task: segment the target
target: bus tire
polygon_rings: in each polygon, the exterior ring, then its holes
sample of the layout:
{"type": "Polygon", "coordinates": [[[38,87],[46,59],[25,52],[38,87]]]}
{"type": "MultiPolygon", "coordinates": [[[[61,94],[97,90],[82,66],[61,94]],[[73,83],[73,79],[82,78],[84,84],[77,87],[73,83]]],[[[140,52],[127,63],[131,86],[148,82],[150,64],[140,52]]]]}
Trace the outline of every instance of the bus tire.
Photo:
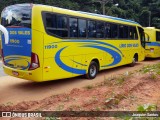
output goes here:
{"type": "Polygon", "coordinates": [[[132,64],[131,62],[130,67],[134,67],[137,61],[137,56],[135,54],[132,60],[132,64]]]}
{"type": "Polygon", "coordinates": [[[86,73],[86,78],[89,79],[94,79],[96,76],[98,72],[98,64],[94,61],[92,61],[89,66],[88,71],[87,75],[86,73]]]}

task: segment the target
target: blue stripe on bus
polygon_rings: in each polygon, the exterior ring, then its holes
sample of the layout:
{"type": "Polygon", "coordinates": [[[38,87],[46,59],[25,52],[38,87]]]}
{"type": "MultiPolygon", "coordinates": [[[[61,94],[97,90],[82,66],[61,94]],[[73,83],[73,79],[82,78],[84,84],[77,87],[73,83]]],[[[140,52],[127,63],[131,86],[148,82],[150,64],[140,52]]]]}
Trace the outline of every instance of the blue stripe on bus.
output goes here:
{"type": "Polygon", "coordinates": [[[106,52],[112,55],[112,56],[114,60],[111,64],[102,66],[100,67],[107,67],[112,66],[118,64],[121,60],[122,59],[120,54],[115,51],[111,49],[100,46],[92,45],[86,45],[85,47],[97,48],[98,49],[106,52]]]}
{"type": "Polygon", "coordinates": [[[96,43],[108,46],[113,48],[117,50],[121,53],[122,56],[124,54],[120,51],[121,50],[116,47],[110,44],[104,42],[93,40],[64,40],[60,42],[53,42],[49,44],[53,44],[56,43],[69,42],[82,42],[87,43],[85,42],[90,43],[96,43]]]}
{"type": "MultiPolygon", "coordinates": [[[[119,63],[122,59],[121,55],[117,52],[113,50],[102,46],[92,45],[85,45],[81,46],[78,47],[89,47],[98,49],[110,54],[113,58],[114,59],[112,63],[110,64],[104,65],[100,67],[106,67],[113,66],[119,63]]],[[[56,53],[55,57],[55,61],[57,65],[61,66],[62,69],[69,72],[77,74],[86,74],[86,70],[73,68],[63,63],[61,59],[60,60],[60,55],[62,51],[66,48],[68,47],[65,47],[61,49],[56,53]]],[[[82,64],[72,60],[74,62],[81,65],[88,66],[83,64],[82,64]]]]}
{"type": "Polygon", "coordinates": [[[69,66],[68,66],[61,61],[60,56],[61,52],[67,47],[65,47],[61,49],[56,53],[55,58],[55,60],[57,65],[61,66],[62,69],[69,72],[77,74],[86,74],[86,70],[84,70],[73,68],[69,66]]]}
{"type": "Polygon", "coordinates": [[[160,43],[156,42],[150,42],[152,43],[148,43],[145,45],[150,46],[160,46],[160,43]]]}
{"type": "MultiPolygon", "coordinates": [[[[12,61],[17,60],[25,60],[27,62],[27,66],[25,66],[20,70],[24,70],[30,67],[30,62],[26,60],[24,59],[26,58],[14,57],[13,58],[11,57],[6,59],[5,60],[6,65],[7,64],[12,61]]],[[[13,67],[16,68],[18,67],[13,67]]]]}

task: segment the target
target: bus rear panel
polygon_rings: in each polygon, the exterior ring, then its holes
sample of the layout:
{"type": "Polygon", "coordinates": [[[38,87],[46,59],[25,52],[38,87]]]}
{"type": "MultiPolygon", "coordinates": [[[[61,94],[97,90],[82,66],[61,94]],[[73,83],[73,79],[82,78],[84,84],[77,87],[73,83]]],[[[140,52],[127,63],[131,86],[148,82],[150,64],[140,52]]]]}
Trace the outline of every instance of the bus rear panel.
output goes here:
{"type": "Polygon", "coordinates": [[[145,57],[150,58],[156,58],[160,57],[160,30],[158,29],[153,28],[155,27],[146,27],[145,29],[144,27],[145,34],[146,32],[146,42],[145,53],[145,57]]]}
{"type": "Polygon", "coordinates": [[[32,28],[32,6],[33,8],[32,4],[16,4],[18,5],[13,5],[6,8],[2,11],[2,20],[1,22],[4,27],[6,27],[7,30],[9,34],[9,42],[10,43],[6,44],[5,43],[4,35],[2,33],[2,55],[4,66],[4,71],[8,74],[16,77],[28,79],[37,81],[35,80],[41,80],[42,78],[42,74],[38,74],[36,73],[41,71],[40,69],[40,64],[39,57],[36,52],[35,54],[32,50],[33,37],[32,34],[34,30],[32,28]]]}

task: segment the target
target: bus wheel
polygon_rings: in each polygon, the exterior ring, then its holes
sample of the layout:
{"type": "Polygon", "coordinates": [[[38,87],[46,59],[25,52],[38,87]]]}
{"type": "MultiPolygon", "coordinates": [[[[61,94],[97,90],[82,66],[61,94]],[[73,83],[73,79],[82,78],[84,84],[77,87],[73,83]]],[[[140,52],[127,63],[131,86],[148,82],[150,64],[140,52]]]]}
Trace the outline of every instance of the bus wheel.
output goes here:
{"type": "Polygon", "coordinates": [[[137,56],[135,54],[132,60],[132,64],[131,62],[130,67],[134,67],[137,61],[137,56]]]}
{"type": "Polygon", "coordinates": [[[98,64],[94,61],[92,61],[89,66],[88,71],[87,75],[86,73],[86,78],[90,79],[94,79],[96,76],[98,72],[98,64]]]}

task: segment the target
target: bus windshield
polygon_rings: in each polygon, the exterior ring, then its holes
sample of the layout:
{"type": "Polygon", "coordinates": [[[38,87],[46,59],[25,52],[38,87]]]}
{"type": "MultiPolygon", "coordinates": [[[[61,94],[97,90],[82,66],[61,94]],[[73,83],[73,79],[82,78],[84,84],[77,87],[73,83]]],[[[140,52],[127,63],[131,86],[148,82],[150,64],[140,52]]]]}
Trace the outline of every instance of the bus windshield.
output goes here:
{"type": "Polygon", "coordinates": [[[31,28],[31,11],[32,7],[31,4],[22,4],[24,5],[20,4],[22,5],[16,4],[18,5],[13,5],[6,8],[2,11],[2,15],[1,16],[2,20],[1,22],[4,27],[24,27],[31,28]]]}

